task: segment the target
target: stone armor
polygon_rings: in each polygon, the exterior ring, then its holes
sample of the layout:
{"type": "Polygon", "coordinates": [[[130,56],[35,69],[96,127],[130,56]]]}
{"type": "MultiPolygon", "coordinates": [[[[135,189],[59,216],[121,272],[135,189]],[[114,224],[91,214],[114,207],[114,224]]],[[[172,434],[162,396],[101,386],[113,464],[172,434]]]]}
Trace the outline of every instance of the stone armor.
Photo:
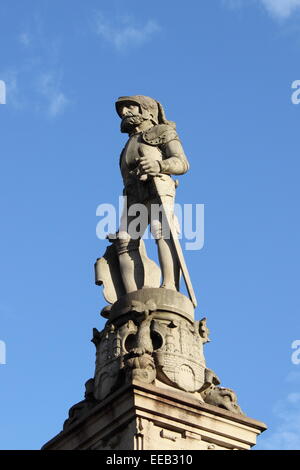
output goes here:
{"type": "Polygon", "coordinates": [[[124,185],[124,193],[129,199],[128,204],[138,202],[142,203],[157,196],[153,192],[151,182],[151,178],[140,179],[141,175],[139,169],[138,159],[142,156],[146,155],[152,159],[158,161],[160,166],[161,171],[158,188],[160,196],[175,196],[175,188],[176,184],[170,175],[172,174],[177,175],[185,173],[188,169],[189,165],[176,131],[173,126],[165,124],[159,124],[144,132],[132,135],[128,141],[121,154],[120,161],[120,167],[124,185]]]}
{"type": "MultiPolygon", "coordinates": [[[[123,193],[127,198],[127,207],[140,202],[146,206],[150,215],[150,209],[152,204],[159,204],[163,202],[165,208],[173,219],[176,230],[179,232],[179,225],[177,219],[174,215],[174,202],[177,183],[171,176],[172,174],[177,175],[185,173],[188,169],[189,165],[174,125],[166,124],[158,124],[144,132],[133,134],[128,141],[120,156],[120,167],[124,185],[123,193]],[[161,171],[157,180],[156,188],[154,188],[152,177],[145,175],[141,175],[138,161],[141,156],[147,156],[159,162],[161,171]]],[[[163,238],[166,236],[163,231],[161,222],[155,218],[149,219],[147,223],[151,223],[151,230],[155,239],[163,238]]],[[[117,245],[118,252],[123,252],[129,249],[130,236],[125,242],[124,235],[126,229],[122,229],[123,239],[117,245]]],[[[122,218],[129,224],[133,217],[127,216],[127,208],[124,208],[124,212],[122,218]]],[[[138,249],[138,244],[131,243],[131,249],[138,249]]]]}

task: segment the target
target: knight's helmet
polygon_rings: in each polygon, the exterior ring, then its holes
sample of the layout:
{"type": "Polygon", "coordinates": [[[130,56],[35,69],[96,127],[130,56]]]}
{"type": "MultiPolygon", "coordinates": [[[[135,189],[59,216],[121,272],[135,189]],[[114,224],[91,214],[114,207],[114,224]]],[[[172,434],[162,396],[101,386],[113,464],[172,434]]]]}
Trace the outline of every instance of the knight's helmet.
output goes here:
{"type": "Polygon", "coordinates": [[[145,112],[148,111],[151,115],[151,119],[154,124],[168,124],[175,128],[175,123],[167,120],[165,114],[163,106],[157,101],[150,97],[142,95],[135,95],[131,96],[122,96],[118,98],[115,104],[118,115],[122,117],[120,112],[121,110],[121,106],[125,103],[137,104],[140,108],[143,116],[145,116],[145,112]]]}

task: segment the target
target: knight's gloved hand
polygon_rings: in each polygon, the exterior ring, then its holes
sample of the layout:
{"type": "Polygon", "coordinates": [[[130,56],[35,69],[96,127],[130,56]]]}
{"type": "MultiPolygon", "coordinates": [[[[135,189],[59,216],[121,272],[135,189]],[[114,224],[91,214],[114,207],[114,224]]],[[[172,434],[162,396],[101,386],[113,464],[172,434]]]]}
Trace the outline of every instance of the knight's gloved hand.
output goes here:
{"type": "Polygon", "coordinates": [[[152,160],[152,159],[146,156],[144,156],[139,159],[139,164],[142,171],[142,173],[144,173],[148,174],[152,176],[155,176],[160,173],[160,166],[157,160],[152,160]]]}
{"type": "Polygon", "coordinates": [[[129,173],[136,178],[137,178],[141,181],[146,181],[148,177],[148,175],[144,173],[143,172],[142,167],[138,167],[133,170],[132,169],[129,173]]]}

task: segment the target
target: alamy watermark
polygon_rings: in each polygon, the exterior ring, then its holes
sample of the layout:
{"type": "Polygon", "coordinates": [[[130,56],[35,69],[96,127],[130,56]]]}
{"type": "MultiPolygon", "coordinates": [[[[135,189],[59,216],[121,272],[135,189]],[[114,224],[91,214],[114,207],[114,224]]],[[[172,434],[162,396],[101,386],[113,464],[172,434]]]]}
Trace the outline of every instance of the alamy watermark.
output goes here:
{"type": "Polygon", "coordinates": [[[291,345],[291,348],[294,349],[294,350],[291,356],[291,360],[294,365],[299,365],[300,363],[300,340],[294,340],[291,345]]]}
{"type": "Polygon", "coordinates": [[[0,104],[6,104],[6,85],[4,81],[2,80],[0,80],[0,104]]]}
{"type": "Polygon", "coordinates": [[[162,237],[166,239],[170,238],[171,230],[175,231],[177,237],[184,240],[184,248],[187,250],[201,250],[204,245],[204,204],[174,204],[171,198],[160,204],[155,203],[149,204],[141,204],[139,203],[127,205],[127,197],[119,197],[119,204],[117,209],[112,203],[100,204],[97,208],[96,215],[102,219],[97,223],[96,234],[99,239],[116,238],[128,237],[128,233],[131,239],[137,239],[141,238],[145,239],[152,238],[157,239],[162,237]]]}
{"type": "Polygon", "coordinates": [[[291,88],[295,90],[292,94],[291,96],[291,100],[293,104],[298,105],[300,102],[300,80],[296,80],[292,82],[291,88]]]}
{"type": "Polygon", "coordinates": [[[0,365],[6,364],[6,343],[4,341],[0,340],[0,365]]]}

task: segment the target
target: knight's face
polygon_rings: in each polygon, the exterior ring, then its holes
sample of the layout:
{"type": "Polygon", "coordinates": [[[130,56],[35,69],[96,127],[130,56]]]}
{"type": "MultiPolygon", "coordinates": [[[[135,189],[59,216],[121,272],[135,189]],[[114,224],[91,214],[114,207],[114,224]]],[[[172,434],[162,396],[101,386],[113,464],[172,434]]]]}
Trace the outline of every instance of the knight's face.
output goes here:
{"type": "Polygon", "coordinates": [[[123,104],[119,112],[122,120],[121,123],[121,132],[126,133],[132,133],[136,127],[138,127],[144,120],[141,110],[139,105],[132,103],[128,102],[123,104]]]}
{"type": "Polygon", "coordinates": [[[139,105],[131,104],[127,103],[129,104],[123,104],[125,105],[120,108],[120,112],[122,119],[126,116],[130,116],[128,115],[135,116],[141,114],[139,105]]]}

